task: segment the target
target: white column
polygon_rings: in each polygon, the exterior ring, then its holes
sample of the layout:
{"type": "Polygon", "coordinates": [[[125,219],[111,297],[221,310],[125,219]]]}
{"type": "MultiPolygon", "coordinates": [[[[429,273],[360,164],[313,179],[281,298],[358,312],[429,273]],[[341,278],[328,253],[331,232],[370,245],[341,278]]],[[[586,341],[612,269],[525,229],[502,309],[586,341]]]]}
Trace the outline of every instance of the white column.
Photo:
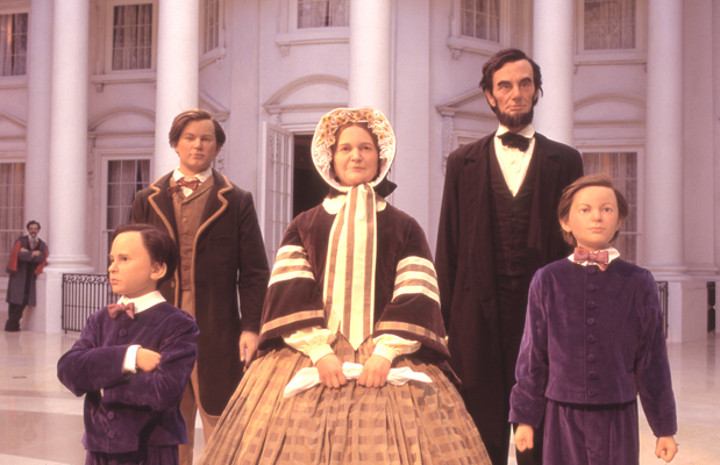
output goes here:
{"type": "Polygon", "coordinates": [[[53,0],[32,0],[30,6],[28,42],[28,67],[27,71],[28,87],[27,156],[25,166],[24,202],[25,214],[25,222],[35,218],[43,226],[42,235],[46,237],[51,228],[48,222],[48,190],[49,176],[47,158],[50,151],[50,116],[51,82],[53,11],[53,0]]]}
{"type": "Polygon", "coordinates": [[[431,148],[431,137],[417,137],[418,134],[429,134],[435,110],[431,105],[431,76],[432,12],[432,0],[400,0],[393,3],[392,27],[393,39],[393,50],[413,50],[413,53],[394,53],[391,82],[403,84],[393,86],[391,120],[398,142],[399,154],[393,165],[392,180],[400,186],[389,199],[392,204],[413,216],[428,234],[429,243],[434,245],[437,216],[433,215],[433,205],[437,203],[429,186],[438,181],[432,178],[439,174],[442,186],[442,174],[440,169],[438,152],[431,148]]]}
{"type": "Polygon", "coordinates": [[[555,140],[571,145],[573,141],[574,100],[573,96],[574,50],[574,9],[575,1],[561,0],[535,0],[533,4],[533,45],[532,58],[541,68],[544,93],[535,109],[534,125],[538,131],[555,140]]]}
{"type": "Polygon", "coordinates": [[[350,0],[349,37],[350,59],[349,94],[349,103],[350,107],[367,106],[375,107],[380,110],[388,117],[391,109],[391,0],[350,0]]]}
{"type": "Polygon", "coordinates": [[[647,73],[647,133],[647,154],[645,184],[645,263],[656,270],[682,271],[683,253],[682,246],[683,236],[682,191],[683,156],[682,85],[683,60],[682,55],[682,2],[678,0],[667,0],[663,2],[649,2],[649,13],[647,73]]]}
{"type": "Polygon", "coordinates": [[[684,256],[683,173],[683,63],[683,6],[681,0],[648,3],[647,115],[645,179],[645,189],[644,262],[653,273],[656,279],[668,282],[668,296],[669,340],[676,342],[706,337],[706,286],[704,280],[693,279],[685,274],[684,256]]]}
{"type": "MultiPolygon", "coordinates": [[[[714,215],[715,259],[720,261],[720,153],[714,149],[714,185],[713,183],[714,196],[713,209],[714,215]]],[[[712,72],[714,89],[720,89],[720,48],[712,47],[713,59],[713,65],[712,72]]],[[[720,119],[714,117],[713,122],[713,147],[720,147],[720,119]]],[[[712,25],[720,24],[720,0],[713,0],[713,12],[712,25]]],[[[716,315],[720,316],[720,279],[716,278],[716,300],[715,305],[716,315]]],[[[720,115],[720,92],[713,92],[714,100],[713,111],[715,115],[720,115]]],[[[720,44],[720,27],[712,27],[712,44],[720,44]]],[[[716,318],[716,327],[715,332],[720,334],[720,318],[716,318]]],[[[720,263],[716,262],[719,267],[720,263]]]]}
{"type": "Polygon", "coordinates": [[[168,134],[173,118],[181,112],[197,107],[198,103],[199,61],[199,0],[160,0],[158,8],[158,39],[155,135],[155,151],[153,165],[153,176],[156,178],[175,168],[178,164],[177,155],[169,145],[168,134]]]}
{"type": "Polygon", "coordinates": [[[36,322],[34,329],[40,329],[46,332],[59,332],[61,328],[60,322],[62,294],[62,273],[67,272],[88,272],[92,270],[86,251],[86,228],[87,164],[88,145],[87,138],[87,114],[89,3],[85,0],[65,0],[54,3],[53,20],[53,58],[50,107],[50,124],[49,197],[48,208],[49,212],[48,239],[50,249],[49,266],[45,269],[46,287],[44,320],[36,322]]]}

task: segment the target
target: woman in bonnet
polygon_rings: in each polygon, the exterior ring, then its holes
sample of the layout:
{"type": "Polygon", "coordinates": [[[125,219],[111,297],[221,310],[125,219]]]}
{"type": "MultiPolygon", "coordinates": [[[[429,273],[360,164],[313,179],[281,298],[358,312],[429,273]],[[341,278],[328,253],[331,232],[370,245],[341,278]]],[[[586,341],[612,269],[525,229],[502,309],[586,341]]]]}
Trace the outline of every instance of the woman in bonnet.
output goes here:
{"type": "Polygon", "coordinates": [[[384,114],[371,108],[338,108],[325,115],[318,124],[312,143],[313,163],[331,189],[322,204],[297,216],[287,228],[273,269],[265,301],[259,342],[263,355],[252,364],[224,412],[200,460],[205,464],[490,464],[484,445],[456,389],[444,373],[449,355],[439,302],[435,271],[424,232],[414,219],[384,201],[395,186],[386,179],[395,154],[395,136],[384,114]]]}

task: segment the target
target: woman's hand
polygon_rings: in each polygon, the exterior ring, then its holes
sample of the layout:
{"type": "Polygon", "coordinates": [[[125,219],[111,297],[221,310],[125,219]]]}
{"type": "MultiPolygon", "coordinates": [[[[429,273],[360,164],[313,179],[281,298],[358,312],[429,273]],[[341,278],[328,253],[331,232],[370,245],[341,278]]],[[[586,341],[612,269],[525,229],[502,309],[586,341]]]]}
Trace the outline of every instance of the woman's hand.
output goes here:
{"type": "Polygon", "coordinates": [[[514,440],[517,450],[521,452],[534,447],[534,431],[532,427],[526,424],[518,424],[515,430],[514,440]]]}
{"type": "Polygon", "coordinates": [[[674,457],[678,450],[677,444],[672,436],[662,437],[657,438],[657,442],[655,452],[656,456],[666,462],[670,462],[674,457]]]}
{"type": "Polygon", "coordinates": [[[316,362],[315,365],[318,370],[320,380],[323,385],[330,388],[338,388],[341,386],[346,384],[347,382],[342,370],[342,365],[338,357],[334,354],[328,354],[316,362]]]}
{"type": "Polygon", "coordinates": [[[373,354],[368,359],[363,366],[361,374],[357,382],[360,385],[368,387],[383,387],[386,383],[388,374],[391,367],[391,362],[385,358],[379,355],[373,354]]]}

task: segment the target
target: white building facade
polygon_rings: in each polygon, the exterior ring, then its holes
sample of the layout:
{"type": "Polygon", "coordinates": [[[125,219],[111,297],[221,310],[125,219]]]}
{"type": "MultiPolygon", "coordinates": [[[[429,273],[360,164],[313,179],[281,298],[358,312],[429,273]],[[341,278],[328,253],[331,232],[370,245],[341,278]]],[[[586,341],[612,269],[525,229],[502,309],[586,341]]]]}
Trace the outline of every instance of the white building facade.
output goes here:
{"type": "MultiPolygon", "coordinates": [[[[720,0],[282,0],[0,0],[0,267],[5,268],[10,247],[29,219],[38,220],[51,251],[50,264],[38,282],[40,302],[26,314],[24,328],[50,332],[60,331],[61,278],[64,272],[105,272],[109,233],[128,218],[133,193],[176,166],[177,160],[166,139],[173,116],[186,109],[200,107],[210,110],[222,123],[229,138],[214,165],[237,184],[253,193],[269,257],[273,254],[291,217],[323,196],[309,158],[309,142],[319,117],[334,107],[371,105],[379,108],[390,118],[398,138],[398,155],[390,178],[400,186],[388,200],[418,219],[434,248],[443,184],[444,158],[455,148],[493,131],[497,123],[478,86],[484,61],[501,48],[523,48],[542,67],[544,95],[536,108],[535,128],[547,136],[576,146],[583,154],[586,173],[601,171],[611,175],[630,201],[632,211],[618,245],[623,254],[668,283],[668,337],[675,342],[703,338],[707,335],[708,283],[719,280],[720,249],[720,0]]],[[[7,275],[1,275],[0,294],[7,288],[7,275]]]]}

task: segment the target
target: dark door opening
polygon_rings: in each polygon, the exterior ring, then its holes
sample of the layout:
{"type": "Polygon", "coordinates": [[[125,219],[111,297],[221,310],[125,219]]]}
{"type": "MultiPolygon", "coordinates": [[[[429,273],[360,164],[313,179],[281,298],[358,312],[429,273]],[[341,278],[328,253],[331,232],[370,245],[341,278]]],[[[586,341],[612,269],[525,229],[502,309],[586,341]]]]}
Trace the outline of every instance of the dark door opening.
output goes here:
{"type": "Polygon", "coordinates": [[[312,135],[294,135],[294,156],[293,179],[293,218],[302,212],[320,204],[329,191],[329,187],[316,170],[312,160],[311,149],[312,135]]]}

